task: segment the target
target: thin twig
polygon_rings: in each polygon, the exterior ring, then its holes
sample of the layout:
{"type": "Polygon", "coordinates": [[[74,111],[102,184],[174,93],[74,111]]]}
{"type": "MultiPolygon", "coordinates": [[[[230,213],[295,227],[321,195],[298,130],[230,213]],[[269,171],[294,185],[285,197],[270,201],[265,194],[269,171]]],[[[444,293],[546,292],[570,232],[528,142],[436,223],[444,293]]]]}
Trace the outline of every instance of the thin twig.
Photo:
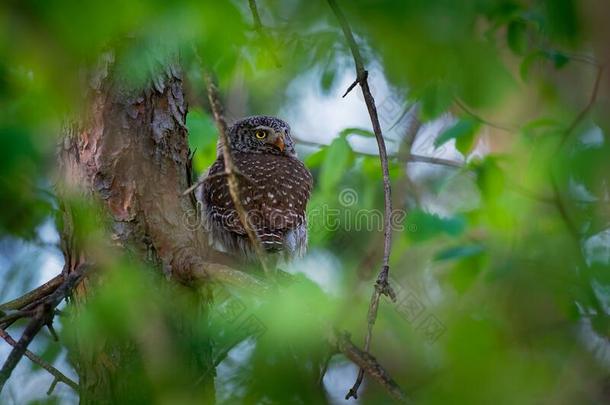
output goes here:
{"type": "Polygon", "coordinates": [[[0,327],[8,327],[4,325],[7,324],[9,325],[16,321],[16,320],[34,315],[34,312],[30,310],[19,310],[9,313],[1,318],[0,319],[0,327]]]}
{"type": "MultiPolygon", "coordinates": [[[[420,155],[411,153],[407,156],[398,156],[400,155],[389,156],[389,158],[394,158],[404,162],[427,163],[437,165],[446,166],[459,169],[464,167],[464,163],[462,162],[437,157],[420,155]]],[[[300,139],[293,136],[293,139],[299,144],[316,148],[328,146],[328,144],[300,139]]],[[[373,156],[373,154],[362,151],[354,151],[356,154],[369,156],[373,156]]]]}
{"type": "Polygon", "coordinates": [[[34,316],[32,316],[21,337],[17,342],[0,370],[0,393],[6,382],[25,353],[29,345],[38,333],[42,327],[49,324],[53,318],[55,309],[59,303],[71,293],[74,287],[83,277],[88,267],[85,265],[81,265],[76,270],[65,277],[63,283],[40,303],[36,307],[34,316]]]}
{"type": "MultiPolygon", "coordinates": [[[[333,11],[341,27],[353,57],[356,70],[356,79],[345,93],[344,98],[358,83],[361,88],[365,103],[367,107],[378,146],[383,177],[384,197],[384,239],[383,262],[381,270],[378,275],[368,312],[368,326],[364,350],[368,353],[372,337],[372,330],[377,316],[377,312],[380,296],[386,295],[395,301],[395,295],[390,286],[388,280],[392,235],[391,218],[392,212],[391,189],[388,160],[386,148],[373,95],[370,90],[368,82],[368,72],[365,70],[363,60],[348,21],[335,0],[328,0],[329,5],[333,11]]],[[[364,376],[364,369],[361,368],[354,386],[347,395],[346,399],[352,396],[357,399],[357,392],[364,376]]]]}
{"type": "Polygon", "coordinates": [[[456,105],[466,113],[479,122],[493,128],[508,132],[517,132],[518,128],[507,126],[508,125],[499,124],[489,121],[481,117],[468,108],[462,101],[456,98],[455,101],[456,105]]]}
{"type": "MultiPolygon", "coordinates": [[[[555,156],[559,155],[569,139],[579,125],[587,116],[595,103],[597,99],[600,85],[604,70],[604,65],[597,65],[597,71],[596,76],[590,96],[588,101],[584,108],[580,111],[565,131],[562,136],[557,146],[555,156]]],[[[555,205],[569,232],[577,242],[579,239],[579,231],[577,226],[570,217],[569,213],[560,191],[559,182],[551,169],[551,184],[553,191],[555,205]]]]}
{"type": "Polygon", "coordinates": [[[265,252],[259,240],[257,235],[250,222],[245,209],[243,206],[239,193],[239,185],[237,177],[237,170],[232,157],[231,148],[227,133],[227,125],[225,119],[222,105],[216,84],[210,73],[206,71],[204,74],[208,96],[215,122],[219,132],[220,141],[222,146],[222,153],[229,192],[236,211],[258,258],[267,276],[271,275],[267,264],[265,252]]]}
{"type": "Polygon", "coordinates": [[[38,307],[37,315],[31,318],[22,335],[18,342],[17,342],[0,370],[0,392],[1,392],[6,382],[21,359],[31,342],[42,327],[48,322],[49,318],[48,305],[38,307]]]}
{"type": "Polygon", "coordinates": [[[557,151],[560,151],[571,135],[577,127],[588,114],[595,103],[597,99],[599,89],[604,70],[604,66],[598,66],[596,76],[590,96],[586,106],[582,109],[569,126],[564,133],[559,144],[557,151]]]}
{"type": "MultiPolygon", "coordinates": [[[[34,363],[38,365],[47,371],[54,376],[56,381],[62,382],[69,386],[76,391],[78,391],[78,384],[53,366],[35,354],[28,350],[23,354],[34,363]]],[[[10,345],[14,347],[18,344],[4,329],[0,329],[0,336],[10,345]]]]}
{"type": "Polygon", "coordinates": [[[414,154],[409,154],[406,159],[408,162],[425,163],[450,167],[457,168],[459,169],[464,167],[464,163],[453,160],[429,156],[426,156],[414,154]]]}

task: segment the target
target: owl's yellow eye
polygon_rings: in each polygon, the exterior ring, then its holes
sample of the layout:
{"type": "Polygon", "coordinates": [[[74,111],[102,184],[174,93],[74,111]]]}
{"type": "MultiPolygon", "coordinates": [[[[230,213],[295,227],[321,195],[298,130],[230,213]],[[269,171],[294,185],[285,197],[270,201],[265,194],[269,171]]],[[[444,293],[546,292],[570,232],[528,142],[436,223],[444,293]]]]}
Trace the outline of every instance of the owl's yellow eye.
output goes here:
{"type": "Polygon", "coordinates": [[[261,130],[257,130],[255,133],[255,137],[258,139],[264,139],[267,135],[265,131],[261,130]]]}

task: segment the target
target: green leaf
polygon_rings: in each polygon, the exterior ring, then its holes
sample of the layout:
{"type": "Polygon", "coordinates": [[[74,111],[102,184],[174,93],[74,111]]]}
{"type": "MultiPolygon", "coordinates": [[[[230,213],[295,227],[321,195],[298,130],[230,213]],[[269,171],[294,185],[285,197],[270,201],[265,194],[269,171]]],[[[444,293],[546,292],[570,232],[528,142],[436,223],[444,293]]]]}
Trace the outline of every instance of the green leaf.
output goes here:
{"type": "Polygon", "coordinates": [[[189,146],[195,153],[193,161],[194,169],[198,172],[202,172],[213,163],[216,157],[216,151],[217,131],[215,125],[208,115],[197,109],[193,109],[187,116],[186,123],[189,133],[189,146]]]}
{"type": "Polygon", "coordinates": [[[482,245],[475,244],[473,245],[464,245],[452,247],[441,251],[436,254],[434,258],[435,260],[440,261],[460,259],[474,256],[479,255],[485,251],[482,245]]]}
{"type": "Polygon", "coordinates": [[[483,249],[479,250],[477,248],[477,244],[472,246],[466,246],[455,248],[454,252],[462,255],[457,257],[447,279],[456,290],[457,292],[462,293],[466,292],[470,286],[472,286],[478,276],[488,263],[488,258],[483,249]]]}
{"type": "Polygon", "coordinates": [[[579,13],[580,3],[574,0],[544,0],[544,8],[548,31],[551,38],[570,43],[574,43],[579,37],[581,29],[581,25],[579,19],[581,13],[579,13]]]}
{"type": "Polygon", "coordinates": [[[556,69],[560,69],[564,67],[570,60],[568,56],[558,51],[554,50],[549,51],[537,50],[527,55],[523,60],[520,67],[520,75],[523,81],[528,80],[530,71],[533,64],[541,59],[551,61],[556,69]]]}
{"type": "Polygon", "coordinates": [[[365,129],[361,128],[349,127],[351,128],[346,128],[341,131],[340,130],[339,136],[342,137],[346,137],[353,134],[362,136],[367,137],[375,137],[375,135],[372,131],[365,129]]]}
{"type": "Polygon", "coordinates": [[[322,190],[327,192],[336,187],[345,173],[349,168],[354,158],[352,149],[347,141],[344,137],[338,137],[327,147],[325,159],[321,166],[320,181],[320,186],[322,190]]]}
{"type": "Polygon", "coordinates": [[[328,146],[324,146],[315,152],[307,156],[304,160],[306,166],[310,168],[310,169],[314,169],[320,167],[323,163],[325,159],[327,154],[328,146]]]}
{"type": "Polygon", "coordinates": [[[328,94],[332,87],[335,81],[336,77],[336,70],[332,67],[328,66],[328,67],[324,69],[320,78],[320,85],[324,94],[328,94]]]}
{"type": "Polygon", "coordinates": [[[464,230],[466,226],[466,221],[464,217],[460,215],[452,217],[443,218],[436,214],[416,209],[409,214],[406,222],[405,231],[410,239],[416,242],[424,241],[443,234],[454,236],[460,235],[464,230]]]}
{"type": "Polygon", "coordinates": [[[455,140],[457,149],[466,157],[474,147],[475,135],[480,127],[480,122],[472,118],[465,118],[459,120],[455,125],[445,130],[438,136],[434,142],[434,146],[437,148],[454,138],[455,140]]]}
{"type": "Polygon", "coordinates": [[[569,57],[562,53],[558,51],[547,51],[543,53],[545,57],[553,62],[554,66],[556,69],[560,69],[564,67],[570,61],[569,57]]]}
{"type": "Polygon", "coordinates": [[[414,97],[421,103],[420,116],[421,120],[424,121],[435,119],[448,109],[453,101],[454,97],[454,91],[446,83],[435,83],[427,86],[419,92],[414,90],[414,97]]]}
{"type": "Polygon", "coordinates": [[[529,78],[531,68],[534,63],[544,56],[542,51],[537,50],[528,54],[521,63],[520,68],[520,76],[523,81],[527,81],[529,78]]]}
{"type": "Polygon", "coordinates": [[[481,161],[474,162],[472,166],[476,176],[476,183],[484,199],[488,202],[490,202],[494,200],[503,193],[505,186],[505,176],[502,170],[498,165],[496,156],[488,156],[481,161]]]}
{"type": "Polygon", "coordinates": [[[549,118],[540,118],[531,121],[522,126],[521,130],[524,136],[529,137],[533,137],[539,135],[542,130],[555,128],[559,128],[560,123],[556,120],[549,118]]]}
{"type": "Polygon", "coordinates": [[[524,22],[519,20],[515,20],[508,24],[507,31],[507,41],[510,48],[514,53],[518,55],[522,55],[526,52],[528,43],[527,42],[527,26],[524,22]]]}

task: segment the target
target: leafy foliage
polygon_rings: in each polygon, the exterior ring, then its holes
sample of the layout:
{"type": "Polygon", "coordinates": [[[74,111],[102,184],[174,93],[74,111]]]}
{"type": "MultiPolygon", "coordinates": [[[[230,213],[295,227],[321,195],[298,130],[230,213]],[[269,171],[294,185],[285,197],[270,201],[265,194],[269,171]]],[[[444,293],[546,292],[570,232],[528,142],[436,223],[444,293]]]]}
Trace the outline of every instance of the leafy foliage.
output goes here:
{"type": "MultiPolygon", "coordinates": [[[[382,301],[371,351],[417,403],[534,403],[545,397],[557,402],[600,402],[607,391],[608,339],[610,246],[608,200],[608,116],[603,106],[607,75],[596,85],[599,57],[591,49],[607,50],[606,26],[595,17],[609,15],[606,3],[571,0],[415,0],[339,1],[353,29],[370,72],[379,71],[383,86],[372,85],[378,106],[395,94],[418,107],[394,128],[395,116],[380,107],[381,122],[391,149],[391,173],[395,214],[390,274],[398,302],[382,301]],[[459,161],[461,168],[406,161],[410,152],[459,161]],[[411,151],[405,144],[406,121],[422,124],[411,151]],[[599,86],[598,100],[591,100],[594,86],[599,86]]],[[[315,177],[315,190],[308,208],[310,253],[290,270],[299,274],[295,282],[265,300],[218,284],[195,292],[167,283],[152,266],[108,245],[109,228],[95,203],[74,199],[75,239],[94,250],[103,269],[100,287],[81,311],[69,306],[61,322],[61,346],[95,351],[113,343],[134,342],[135,362],[117,371],[116,379],[132,379],[141,389],[131,399],[141,403],[200,403],[211,398],[205,388],[188,383],[207,373],[216,373],[217,403],[338,403],[350,386],[356,369],[336,354],[322,385],[317,380],[329,353],[323,338],[328,325],[350,331],[354,342],[363,342],[369,301],[382,252],[383,194],[378,156],[360,145],[373,141],[371,129],[354,120],[338,130],[327,130],[326,147],[296,146],[315,177]],[[200,360],[212,357],[220,362],[216,370],[201,370],[200,360]],[[197,303],[202,296],[214,303],[206,313],[197,303]]],[[[82,115],[86,73],[103,51],[114,50],[126,62],[119,67],[133,86],[147,86],[148,55],[179,54],[189,101],[187,122],[195,172],[201,175],[216,157],[216,135],[202,80],[203,65],[217,73],[230,119],[249,114],[280,114],[312,88],[320,94],[318,100],[337,96],[337,103],[350,103],[357,89],[341,100],[343,81],[351,81],[353,69],[343,35],[327,5],[301,0],[286,2],[257,1],[267,39],[254,29],[247,1],[97,2],[60,1],[4,2],[0,7],[0,150],[0,277],[3,302],[17,293],[10,287],[32,284],[44,266],[32,258],[29,266],[11,264],[23,249],[16,239],[39,243],[42,225],[62,209],[53,194],[56,136],[68,118],[82,115]]],[[[359,396],[362,403],[387,403],[384,390],[368,379],[359,396]]],[[[57,344],[48,342],[41,351],[45,360],[68,369],[57,344]]],[[[292,116],[295,129],[308,114],[292,116]]]]}

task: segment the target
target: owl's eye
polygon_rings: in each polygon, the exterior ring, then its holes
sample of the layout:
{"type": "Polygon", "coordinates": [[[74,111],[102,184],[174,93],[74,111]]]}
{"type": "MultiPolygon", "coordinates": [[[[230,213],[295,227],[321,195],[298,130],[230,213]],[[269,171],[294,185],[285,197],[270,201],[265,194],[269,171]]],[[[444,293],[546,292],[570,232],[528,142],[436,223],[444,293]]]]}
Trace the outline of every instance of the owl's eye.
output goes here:
{"type": "Polygon", "coordinates": [[[261,130],[257,130],[255,133],[255,137],[258,139],[264,139],[267,135],[265,131],[261,130]]]}

